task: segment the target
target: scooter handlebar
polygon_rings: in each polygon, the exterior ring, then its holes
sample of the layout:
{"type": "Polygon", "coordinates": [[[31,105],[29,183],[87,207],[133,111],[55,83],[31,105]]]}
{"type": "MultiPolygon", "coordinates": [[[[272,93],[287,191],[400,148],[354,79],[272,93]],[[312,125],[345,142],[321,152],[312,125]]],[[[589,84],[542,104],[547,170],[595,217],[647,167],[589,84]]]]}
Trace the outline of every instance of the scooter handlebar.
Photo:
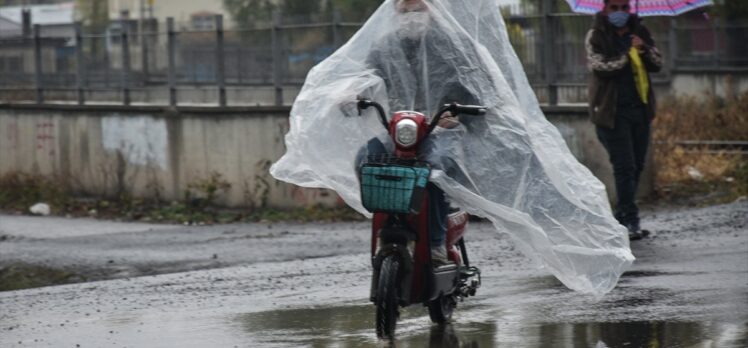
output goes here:
{"type": "Polygon", "coordinates": [[[359,115],[361,115],[361,111],[373,106],[377,111],[380,117],[381,122],[386,130],[388,127],[388,123],[383,107],[378,103],[369,99],[363,98],[365,97],[358,96],[357,99],[358,100],[357,105],[359,111],[359,115]]]}
{"type": "MultiPolygon", "coordinates": [[[[455,103],[445,104],[435,116],[428,128],[429,135],[435,128],[442,117],[446,112],[450,112],[454,116],[463,115],[482,116],[486,114],[487,110],[486,106],[462,105],[455,103]]],[[[369,99],[359,96],[357,97],[357,105],[360,115],[361,111],[373,106],[377,111],[383,125],[387,130],[388,126],[388,122],[383,107],[378,103],[369,99]]]]}
{"type": "Polygon", "coordinates": [[[445,104],[437,113],[431,122],[428,129],[428,134],[432,133],[437,126],[442,117],[445,113],[450,112],[453,116],[464,115],[468,115],[481,116],[486,114],[487,108],[483,106],[462,105],[455,103],[445,104]]]}
{"type": "Polygon", "coordinates": [[[487,108],[483,106],[453,104],[454,114],[461,114],[478,116],[482,116],[486,114],[487,108]]]}

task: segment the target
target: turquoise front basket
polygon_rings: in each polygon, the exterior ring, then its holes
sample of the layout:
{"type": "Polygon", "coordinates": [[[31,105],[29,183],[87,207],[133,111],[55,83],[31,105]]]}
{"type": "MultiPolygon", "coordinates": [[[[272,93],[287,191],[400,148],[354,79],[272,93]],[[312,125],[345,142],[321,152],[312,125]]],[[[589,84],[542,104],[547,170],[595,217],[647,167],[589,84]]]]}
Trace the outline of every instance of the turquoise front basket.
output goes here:
{"type": "Polygon", "coordinates": [[[419,211],[430,173],[430,167],[418,167],[384,164],[366,164],[361,167],[361,193],[363,206],[371,212],[415,214],[419,211]]]}

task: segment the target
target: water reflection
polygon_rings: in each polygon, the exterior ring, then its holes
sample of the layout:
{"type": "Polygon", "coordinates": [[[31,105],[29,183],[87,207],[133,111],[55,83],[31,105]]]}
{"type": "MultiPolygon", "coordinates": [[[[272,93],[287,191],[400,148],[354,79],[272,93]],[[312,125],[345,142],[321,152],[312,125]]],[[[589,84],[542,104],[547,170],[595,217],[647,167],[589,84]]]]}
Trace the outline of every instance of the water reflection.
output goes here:
{"type": "Polygon", "coordinates": [[[360,313],[365,311],[363,306],[348,306],[344,307],[328,307],[301,309],[294,309],[241,315],[239,320],[243,328],[266,343],[287,344],[291,345],[304,344],[310,344],[315,347],[326,347],[341,341],[351,344],[364,343],[369,340],[366,336],[361,334],[362,330],[369,329],[371,323],[360,313]]]}
{"type": "MultiPolygon", "coordinates": [[[[748,322],[738,324],[732,323],[663,321],[641,321],[637,322],[572,323],[552,323],[532,325],[526,325],[522,331],[523,343],[519,346],[538,348],[579,347],[611,348],[626,347],[648,348],[679,347],[728,347],[743,348],[748,347],[748,322]]],[[[498,337],[497,344],[505,341],[502,337],[498,337]]]]}
{"type": "Polygon", "coordinates": [[[461,337],[457,333],[453,325],[433,325],[430,330],[429,340],[427,346],[431,348],[444,348],[459,347],[470,348],[489,347],[493,346],[493,336],[488,332],[475,332],[475,336],[466,334],[461,337]]]}
{"type": "Polygon", "coordinates": [[[472,323],[467,326],[463,325],[457,330],[454,325],[432,325],[425,310],[421,308],[414,307],[402,312],[398,327],[398,339],[394,342],[385,342],[377,339],[374,332],[374,307],[369,305],[322,308],[293,309],[241,315],[237,319],[243,329],[251,335],[253,339],[258,339],[267,345],[284,346],[337,347],[397,347],[408,348],[412,347],[455,348],[464,347],[468,348],[493,347],[496,328],[492,323],[472,323]]]}
{"type": "Polygon", "coordinates": [[[440,326],[431,324],[424,309],[414,307],[403,312],[398,328],[398,340],[392,343],[379,341],[374,334],[373,305],[353,305],[350,306],[295,309],[245,314],[236,318],[242,330],[251,336],[253,341],[258,340],[266,346],[351,347],[450,347],[529,347],[536,348],[581,347],[609,348],[626,347],[643,347],[647,348],[713,346],[716,342],[718,347],[748,347],[748,323],[732,324],[716,323],[644,321],[638,322],[584,323],[517,323],[499,313],[488,315],[471,315],[470,310],[463,311],[452,325],[440,326]]]}
{"type": "Polygon", "coordinates": [[[613,323],[554,324],[547,324],[539,326],[538,335],[542,339],[536,347],[541,348],[552,348],[565,346],[572,347],[593,347],[600,348],[607,347],[611,348],[624,347],[656,348],[665,347],[690,347],[706,341],[710,335],[705,330],[703,325],[698,323],[664,322],[617,322],[613,323]]]}

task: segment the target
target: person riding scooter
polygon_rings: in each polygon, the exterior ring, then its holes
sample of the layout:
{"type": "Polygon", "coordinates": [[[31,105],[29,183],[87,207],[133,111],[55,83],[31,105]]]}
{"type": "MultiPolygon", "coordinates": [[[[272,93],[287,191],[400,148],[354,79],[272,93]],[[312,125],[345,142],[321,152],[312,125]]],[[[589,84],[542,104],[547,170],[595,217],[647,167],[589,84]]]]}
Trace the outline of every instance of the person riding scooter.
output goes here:
{"type": "MultiPolygon", "coordinates": [[[[431,124],[429,118],[446,104],[481,105],[486,109],[484,115],[460,117],[453,128],[441,128],[424,138],[411,153],[431,165],[428,180],[449,196],[449,201],[475,215],[489,219],[497,232],[509,234],[520,250],[542,263],[546,269],[571,289],[601,295],[611,290],[633,261],[625,229],[613,217],[603,184],[574,157],[561,134],[545,117],[511,42],[500,11],[501,0],[386,0],[349,41],[310,71],[291,111],[285,141],[285,154],[269,168],[273,178],[303,187],[332,189],[348,205],[365,216],[379,215],[365,199],[362,187],[363,172],[375,165],[364,166],[359,177],[353,167],[359,150],[375,137],[380,139],[380,150],[395,142],[394,154],[399,157],[403,147],[396,129],[381,127],[385,122],[373,116],[378,113],[391,121],[404,116],[404,111],[422,115],[417,124],[431,124]],[[378,104],[384,110],[362,108],[361,117],[357,117],[357,96],[378,104]]],[[[417,254],[427,264],[431,259],[427,212],[423,210],[417,254]]],[[[448,250],[449,259],[454,260],[452,250],[448,250]]]]}
{"type": "MultiPolygon", "coordinates": [[[[454,57],[448,58],[438,52],[448,52],[453,49],[452,38],[444,36],[444,30],[438,30],[436,21],[432,20],[428,5],[422,0],[399,0],[394,2],[397,14],[397,28],[376,43],[366,62],[385,83],[389,97],[390,110],[416,110],[432,116],[435,109],[442,105],[454,102],[479,105],[478,97],[465,86],[448,78],[457,74],[456,69],[460,66],[470,66],[469,62],[456,62],[454,57]],[[429,95],[432,90],[440,90],[442,95],[429,95]]],[[[434,184],[428,185],[430,214],[429,224],[432,247],[432,258],[436,265],[448,263],[445,242],[449,205],[443,191],[434,184]]],[[[440,158],[435,161],[429,160],[439,154],[433,154],[433,144],[440,141],[438,129],[433,136],[421,149],[425,161],[449,174],[461,172],[448,158],[440,158]]],[[[386,153],[391,144],[384,145],[378,138],[373,138],[359,152],[356,167],[368,156],[386,153]]],[[[453,129],[470,121],[470,119],[459,119],[448,114],[439,121],[439,129],[453,129]]]]}

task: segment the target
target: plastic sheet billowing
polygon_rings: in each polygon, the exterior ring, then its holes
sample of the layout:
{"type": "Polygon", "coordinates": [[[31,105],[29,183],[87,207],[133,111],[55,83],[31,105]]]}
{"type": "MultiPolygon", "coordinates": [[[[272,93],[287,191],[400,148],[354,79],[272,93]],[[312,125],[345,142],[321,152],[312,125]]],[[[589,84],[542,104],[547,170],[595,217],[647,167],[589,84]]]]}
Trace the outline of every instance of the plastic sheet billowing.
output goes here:
{"type": "Polygon", "coordinates": [[[460,116],[460,126],[450,129],[438,128],[423,148],[423,158],[434,165],[431,180],[445,191],[452,204],[491,221],[498,230],[509,234],[525,254],[539,261],[570,289],[601,296],[611,290],[634,259],[630,251],[626,230],[613,218],[603,184],[574,158],[557,129],[545,119],[520,63],[509,41],[497,0],[440,0],[399,2],[387,0],[343,47],[312,69],[291,111],[290,130],[286,137],[287,153],[270,169],[274,178],[305,187],[329,188],[336,191],[346,203],[360,212],[369,215],[361,205],[358,182],[354,166],[359,150],[375,136],[391,149],[392,143],[373,110],[367,110],[359,117],[355,106],[356,96],[361,95],[382,103],[388,113],[400,110],[416,110],[432,116],[441,105],[451,102],[488,106],[486,116],[460,116]]]}

